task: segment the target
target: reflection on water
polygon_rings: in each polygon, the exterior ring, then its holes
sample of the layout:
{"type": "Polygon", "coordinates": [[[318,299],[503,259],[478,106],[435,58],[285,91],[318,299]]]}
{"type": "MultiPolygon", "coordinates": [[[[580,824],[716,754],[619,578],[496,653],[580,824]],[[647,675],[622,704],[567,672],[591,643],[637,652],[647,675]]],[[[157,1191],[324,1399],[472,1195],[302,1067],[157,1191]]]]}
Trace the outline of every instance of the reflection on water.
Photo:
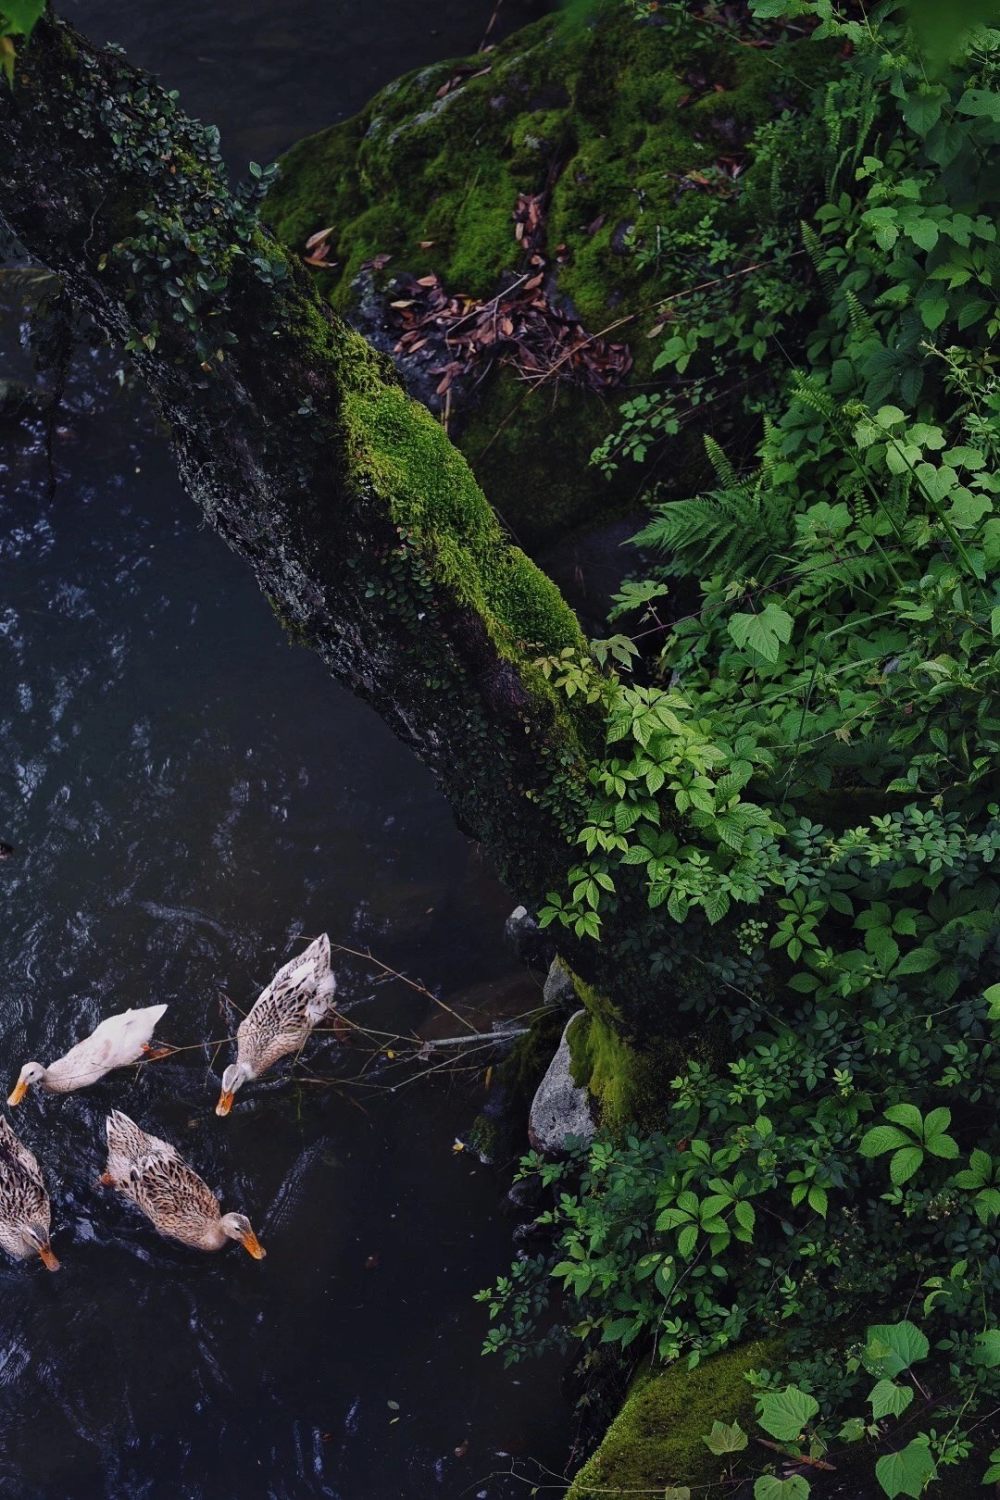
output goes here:
{"type": "MultiPolygon", "coordinates": [[[[558,1461],[564,1417],[555,1378],[504,1372],[478,1355],[483,1315],[469,1298],[509,1255],[509,1230],[493,1175],[450,1147],[472,1109],[466,1092],[421,1084],[389,1093],[384,1072],[369,1093],[340,1083],[344,1064],[334,1038],[316,1040],[299,1083],[280,1078],[244,1092],[228,1122],[211,1113],[221,1060],[197,1043],[231,1034],[235,1013],[305,936],[322,931],[420,976],[443,993],[510,987],[511,960],[499,937],[506,904],[427,777],[366,708],[332,685],[315,658],[288,645],[246,570],[198,521],[148,416],[113,390],[105,357],[81,354],[56,444],[54,489],[39,445],[0,450],[0,833],[18,852],[2,865],[0,1088],[6,1094],[24,1060],[50,1061],[112,1009],[168,1001],[162,1037],[193,1050],[73,1096],[26,1101],[14,1122],[41,1159],[52,1194],[59,1275],[0,1261],[0,1494],[23,1500],[229,1500],[244,1493],[281,1500],[524,1495],[510,1456],[558,1461]],[[122,1201],[98,1188],[104,1115],[113,1104],[175,1142],[232,1207],[248,1212],[270,1253],[261,1265],[235,1249],[207,1258],[160,1240],[122,1201]]],[[[367,15],[354,3],[135,6],[80,0],[69,8],[81,25],[116,36],[182,88],[191,107],[222,122],[231,153],[269,157],[293,136],[351,108],[398,69],[474,44],[492,5],[396,2],[367,15]]],[[[361,1016],[392,1031],[421,1025],[428,1003],[400,985],[377,988],[358,962],[338,968],[342,998],[361,1016]]]]}

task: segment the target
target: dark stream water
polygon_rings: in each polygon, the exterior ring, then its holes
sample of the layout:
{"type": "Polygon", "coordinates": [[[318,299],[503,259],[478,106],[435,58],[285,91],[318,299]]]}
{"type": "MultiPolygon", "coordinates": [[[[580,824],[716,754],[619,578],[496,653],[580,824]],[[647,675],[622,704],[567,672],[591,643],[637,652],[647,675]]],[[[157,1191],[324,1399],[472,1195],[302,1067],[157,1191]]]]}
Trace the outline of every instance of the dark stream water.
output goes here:
{"type": "MultiPolygon", "coordinates": [[[[0,448],[0,832],[19,852],[2,865],[0,1084],[5,1095],[23,1060],[50,1061],[104,1015],[131,1005],[169,1001],[163,1036],[188,1047],[232,1030],[222,994],[244,1008],[300,937],[321,931],[421,978],[452,1004],[525,1009],[537,995],[500,940],[508,901],[461,835],[428,777],[369,711],[335,686],[312,656],[289,646],[245,568],[199,522],[146,411],[115,385],[113,357],[84,351],[77,360],[56,452],[54,489],[39,445],[0,448]]],[[[470,1297],[511,1255],[500,1179],[452,1146],[476,1107],[466,1085],[414,1081],[384,1063],[363,1086],[346,1082],[361,1065],[330,1039],[316,1040],[299,1075],[247,1091],[227,1123],[212,1114],[219,1064],[205,1048],[109,1080],[83,1095],[27,1101],[13,1121],[40,1157],[51,1189],[60,1275],[0,1261],[0,1494],[23,1500],[211,1500],[525,1495],[533,1458],[559,1467],[567,1424],[555,1371],[506,1372],[478,1355],[484,1317],[470,1297]],[[96,1189],[104,1113],[114,1104],[175,1142],[232,1207],[247,1211],[270,1254],[258,1265],[236,1247],[213,1258],[174,1248],[113,1196],[96,1189]]],[[[489,0],[250,3],[78,0],[66,8],[93,36],[118,40],[177,87],[189,109],[220,124],[228,158],[267,160],[296,136],[360,106],[371,90],[403,69],[477,45],[493,7],[489,0]]],[[[339,965],[341,994],[352,1016],[390,1031],[424,1027],[434,1010],[422,996],[351,961],[339,965]]],[[[1,374],[17,374],[8,317],[1,374]]],[[[527,15],[508,0],[508,22],[527,15]]]]}

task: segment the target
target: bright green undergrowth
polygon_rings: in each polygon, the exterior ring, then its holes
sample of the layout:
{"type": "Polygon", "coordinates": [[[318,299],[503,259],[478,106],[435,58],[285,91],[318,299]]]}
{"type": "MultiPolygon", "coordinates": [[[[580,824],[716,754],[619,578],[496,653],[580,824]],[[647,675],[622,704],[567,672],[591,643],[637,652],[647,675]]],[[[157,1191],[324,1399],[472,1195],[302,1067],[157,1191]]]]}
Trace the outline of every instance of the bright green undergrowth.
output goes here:
{"type": "MultiPolygon", "coordinates": [[[[623,588],[615,615],[635,622],[633,634],[546,658],[543,667],[561,690],[604,704],[608,745],[591,770],[593,798],[565,889],[551,893],[541,918],[599,942],[640,899],[664,918],[634,958],[692,1021],[723,1032],[719,1060],[690,1062],[668,1082],[668,1127],[603,1139],[561,1164],[525,1161],[554,1188],[553,1253],[520,1262],[488,1295],[494,1322],[486,1347],[516,1358],[546,1339],[597,1340],[691,1365],[749,1338],[785,1332],[783,1366],[756,1379],[760,1412],[782,1391],[795,1409],[776,1440],[788,1458],[758,1480],[757,1500],[802,1500],[818,1482],[794,1457],[871,1441],[876,1480],[887,1496],[955,1491],[951,1467],[988,1444],[1000,1392],[996,1226],[1000,1209],[997,1027],[1000,1022],[1000,811],[996,799],[1000,614],[1000,388],[996,375],[1000,110],[1000,30],[951,26],[952,56],[925,51],[929,12],[842,13],[827,0],[753,0],[759,18],[814,26],[813,37],[850,48],[849,70],[819,98],[804,133],[825,189],[804,223],[781,197],[782,128],[772,126],[776,184],[738,298],[724,287],[675,300],[658,360],[664,377],[597,455],[607,465],[669,436],[680,410],[708,400],[739,352],[786,368],[772,395],[746,392],[752,452],[727,452],[708,439],[716,487],[691,499],[659,502],[638,541],[662,563],[623,588]],[[796,330],[803,357],[790,363],[784,330],[796,330]],[[908,1341],[902,1362],[879,1351],[892,1339],[908,1341]],[[562,1291],[561,1321],[548,1304],[562,1291]]],[[[706,281],[710,223],[698,244],[666,247],[671,286],[706,281]]]]}

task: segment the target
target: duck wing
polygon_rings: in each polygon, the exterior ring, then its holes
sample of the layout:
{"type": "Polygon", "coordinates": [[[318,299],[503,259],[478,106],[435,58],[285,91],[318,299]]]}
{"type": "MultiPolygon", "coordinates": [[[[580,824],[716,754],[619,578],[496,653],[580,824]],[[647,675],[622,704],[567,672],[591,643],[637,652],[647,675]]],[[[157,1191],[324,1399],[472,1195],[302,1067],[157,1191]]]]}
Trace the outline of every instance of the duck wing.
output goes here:
{"type": "Polygon", "coordinates": [[[115,1109],[106,1119],[106,1131],[109,1154],[109,1165],[113,1158],[118,1164],[130,1168],[137,1163],[156,1157],[179,1157],[174,1147],[169,1143],[146,1132],[122,1111],[115,1109]]]}
{"type": "Polygon", "coordinates": [[[186,1233],[193,1234],[221,1217],[217,1198],[205,1182],[176,1152],[169,1155],[155,1153],[136,1163],[131,1170],[129,1183],[130,1195],[159,1230],[184,1238],[186,1233]]]}
{"type": "Polygon", "coordinates": [[[295,990],[280,991],[270,986],[261,995],[237,1030],[238,1060],[247,1063],[255,1075],[267,1069],[283,1057],[301,1047],[311,1028],[306,1016],[307,995],[300,998],[295,990]]]}
{"type": "Polygon", "coordinates": [[[33,1183],[45,1195],[44,1182],[39,1164],[35,1156],[20,1140],[6,1119],[0,1115],[0,1173],[4,1172],[15,1180],[33,1183]]]}

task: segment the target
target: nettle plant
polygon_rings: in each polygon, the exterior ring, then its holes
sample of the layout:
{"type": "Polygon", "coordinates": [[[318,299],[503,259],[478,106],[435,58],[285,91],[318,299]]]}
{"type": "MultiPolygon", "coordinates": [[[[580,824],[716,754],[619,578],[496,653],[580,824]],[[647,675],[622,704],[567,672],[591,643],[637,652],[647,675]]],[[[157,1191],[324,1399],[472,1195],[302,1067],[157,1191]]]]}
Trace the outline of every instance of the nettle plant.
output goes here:
{"type": "MultiPolygon", "coordinates": [[[[774,1378],[819,1404],[812,1436],[828,1446],[862,1400],[871,1361],[843,1356],[873,1312],[903,1320],[922,1291],[930,1379],[895,1413],[884,1387],[855,1435],[892,1444],[876,1471],[885,1494],[917,1494],[986,1436],[997,1392],[991,1314],[1000,1291],[996,1025],[1000,1019],[1000,810],[993,780],[999,747],[1000,384],[996,371],[1000,115],[1000,30],[971,26],[955,55],[927,60],[902,16],[887,5],[861,21],[825,0],[751,0],[759,17],[816,20],[815,37],[840,42],[850,63],[815,107],[825,193],[796,234],[818,311],[801,335],[802,358],[758,405],[762,435],[749,473],[707,441],[717,483],[707,494],[658,504],[639,541],[664,559],[654,576],[625,586],[615,614],[664,644],[654,662],[624,636],[543,664],[552,680],[605,706],[607,748],[590,769],[592,798],[564,889],[550,893],[540,918],[600,942],[605,924],[641,899],[664,914],[658,945],[640,954],[653,978],[669,976],[673,1002],[712,1023],[713,1056],[690,1063],[671,1084],[661,1132],[598,1144],[560,1164],[524,1163],[553,1185],[552,1252],[521,1263],[515,1279],[485,1294],[494,1322],[486,1347],[517,1358],[542,1341],[579,1338],[692,1364],[750,1335],[781,1332],[788,1363],[774,1378]],[[690,612],[664,626],[664,596],[679,585],[690,612]],[[551,1291],[562,1290],[568,1326],[548,1306],[551,1291]]],[[[697,316],[680,298],[663,363],[674,371],[663,400],[684,403],[685,381],[708,379],[743,327],[697,316]]],[[[807,1495],[806,1472],[763,1476],[761,1497],[807,1495]]],[[[780,366],[784,344],[769,342],[767,359],[780,366]]]]}

